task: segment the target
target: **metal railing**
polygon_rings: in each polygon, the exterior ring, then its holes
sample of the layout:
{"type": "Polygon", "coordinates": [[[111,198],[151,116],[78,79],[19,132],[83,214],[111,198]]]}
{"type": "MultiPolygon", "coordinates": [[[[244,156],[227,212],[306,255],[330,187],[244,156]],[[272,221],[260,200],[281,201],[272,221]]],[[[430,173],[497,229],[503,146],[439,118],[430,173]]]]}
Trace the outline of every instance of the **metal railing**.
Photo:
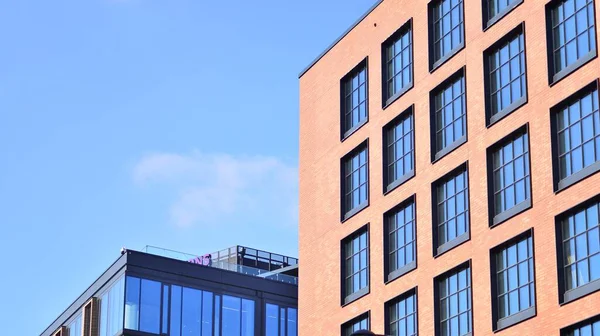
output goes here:
{"type": "MultiPolygon", "coordinates": [[[[298,278],[293,276],[256,268],[227,262],[218,259],[216,255],[215,255],[209,264],[204,264],[205,267],[212,267],[232,271],[243,274],[260,277],[267,279],[291,284],[298,285],[298,278]]],[[[197,263],[195,260],[201,260],[205,257],[186,253],[163,248],[148,245],[142,249],[142,252],[178,260],[197,263]]]]}

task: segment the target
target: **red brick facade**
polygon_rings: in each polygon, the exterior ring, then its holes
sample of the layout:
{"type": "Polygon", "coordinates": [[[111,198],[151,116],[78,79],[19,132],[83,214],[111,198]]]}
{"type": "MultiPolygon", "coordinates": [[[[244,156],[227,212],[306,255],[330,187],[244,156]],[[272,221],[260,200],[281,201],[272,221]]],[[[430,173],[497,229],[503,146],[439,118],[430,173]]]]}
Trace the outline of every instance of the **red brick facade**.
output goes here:
{"type": "MultiPolygon", "coordinates": [[[[497,333],[507,335],[559,335],[559,329],[600,313],[600,291],[560,307],[558,297],[555,216],[600,193],[600,174],[596,174],[559,193],[554,192],[549,109],[600,76],[600,60],[595,59],[551,87],[548,82],[545,0],[527,0],[484,32],[482,28],[482,0],[465,0],[465,48],[433,72],[429,70],[427,1],[385,0],[364,19],[300,78],[300,257],[303,261],[299,291],[299,335],[339,335],[342,323],[370,310],[372,331],[384,333],[384,302],[418,286],[418,335],[434,335],[434,312],[433,279],[438,275],[468,260],[472,261],[473,317],[473,335],[493,335],[490,278],[490,249],[533,227],[537,316],[497,333]],[[533,207],[490,230],[489,224],[486,149],[528,122],[529,129],[533,207]],[[490,128],[486,127],[483,51],[493,44],[524,21],[525,33],[528,102],[490,128]],[[464,162],[468,162],[471,240],[436,258],[432,254],[431,184],[464,162]],[[466,81],[468,142],[432,165],[430,139],[430,91],[455,72],[466,65],[466,81]],[[417,269],[388,284],[384,284],[383,213],[416,193],[416,213],[417,269]],[[382,190],[382,126],[414,104],[416,147],[416,176],[384,197],[382,190]],[[381,44],[412,17],[414,40],[414,87],[387,108],[382,109],[381,44]],[[340,241],[367,223],[370,223],[370,294],[342,307],[340,303],[340,241]],[[369,138],[369,206],[345,222],[340,222],[340,158],[369,138]],[[340,141],[340,79],[368,56],[368,122],[344,141],[340,141]]],[[[600,17],[599,4],[596,0],[596,17],[600,17]]]]}

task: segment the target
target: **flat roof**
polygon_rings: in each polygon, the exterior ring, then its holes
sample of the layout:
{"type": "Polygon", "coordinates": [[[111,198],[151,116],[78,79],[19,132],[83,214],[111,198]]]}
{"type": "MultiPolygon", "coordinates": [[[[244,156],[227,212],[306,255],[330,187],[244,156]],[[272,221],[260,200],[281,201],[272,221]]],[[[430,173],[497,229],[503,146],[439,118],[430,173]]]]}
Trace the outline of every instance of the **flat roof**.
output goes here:
{"type": "Polygon", "coordinates": [[[370,8],[343,33],[328,47],[308,65],[305,69],[301,71],[298,77],[299,79],[318,62],[322,58],[336,45],[353,29],[361,22],[379,5],[384,1],[382,0],[377,0],[375,4],[370,8]]]}
{"type": "Polygon", "coordinates": [[[96,296],[109,287],[114,280],[125,274],[143,278],[156,279],[165,283],[177,284],[183,286],[189,286],[219,293],[231,293],[231,295],[238,295],[257,296],[257,292],[274,297],[278,300],[297,300],[298,286],[287,283],[269,280],[259,277],[213,267],[199,265],[189,262],[152,254],[131,250],[127,250],[97,279],[42,332],[40,336],[49,336],[76,314],[90,298],[96,296]]]}

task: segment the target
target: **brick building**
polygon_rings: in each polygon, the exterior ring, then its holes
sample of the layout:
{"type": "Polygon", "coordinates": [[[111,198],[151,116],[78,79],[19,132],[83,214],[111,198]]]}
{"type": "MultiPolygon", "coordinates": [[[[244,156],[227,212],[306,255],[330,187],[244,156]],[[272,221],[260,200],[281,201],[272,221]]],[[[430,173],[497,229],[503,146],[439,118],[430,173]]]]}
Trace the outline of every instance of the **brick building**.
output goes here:
{"type": "Polygon", "coordinates": [[[300,259],[305,260],[299,292],[299,335],[340,335],[362,327],[392,335],[583,335],[600,336],[600,242],[598,214],[600,196],[600,118],[598,102],[597,16],[600,12],[594,0],[381,0],[300,74],[300,259]]]}

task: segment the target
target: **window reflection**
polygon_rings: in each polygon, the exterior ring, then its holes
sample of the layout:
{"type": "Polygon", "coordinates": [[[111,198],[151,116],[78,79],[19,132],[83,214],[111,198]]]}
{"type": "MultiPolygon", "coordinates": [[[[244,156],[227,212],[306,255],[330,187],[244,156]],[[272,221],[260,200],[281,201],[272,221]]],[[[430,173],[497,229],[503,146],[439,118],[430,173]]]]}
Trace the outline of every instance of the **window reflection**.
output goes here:
{"type": "Polygon", "coordinates": [[[182,335],[199,336],[201,332],[200,326],[201,312],[202,295],[202,291],[184,287],[183,290],[183,297],[182,312],[181,327],[182,335]]]}
{"type": "Polygon", "coordinates": [[[123,329],[124,290],[125,279],[123,277],[116,282],[101,296],[99,301],[100,307],[99,332],[99,336],[113,336],[123,329]]]}
{"type": "Polygon", "coordinates": [[[82,325],[82,317],[80,313],[69,325],[68,328],[69,332],[69,336],[82,336],[82,330],[83,332],[82,325]]]}
{"type": "Polygon", "coordinates": [[[241,330],[240,325],[241,311],[241,299],[239,298],[228,296],[223,296],[223,335],[240,335],[241,330]]]}
{"type": "Polygon", "coordinates": [[[141,281],[140,312],[140,323],[139,330],[145,332],[156,333],[160,333],[160,320],[161,298],[161,283],[154,281],[143,279],[141,281]]]}
{"type": "Polygon", "coordinates": [[[276,304],[266,303],[265,326],[265,336],[297,336],[297,308],[282,307],[276,304]]]}
{"type": "MultiPolygon", "coordinates": [[[[105,296],[109,297],[110,293],[120,293],[121,316],[125,315],[125,329],[141,331],[150,334],[176,336],[254,336],[256,327],[255,314],[256,309],[254,300],[225,295],[221,296],[208,291],[186,287],[165,284],[151,280],[128,276],[125,281],[118,282],[105,296]]],[[[120,331],[123,327],[123,319],[114,323],[115,328],[107,318],[101,324],[101,336],[114,336],[111,330],[120,331]]],[[[283,315],[284,323],[294,330],[288,335],[297,336],[297,313],[295,309],[283,315]]],[[[101,306],[102,311],[109,310],[107,317],[111,316],[110,307],[101,306]]],[[[277,329],[279,316],[278,314],[274,323],[277,329]]],[[[119,306],[119,301],[115,301],[115,306],[119,306]]],[[[276,328],[274,335],[279,335],[276,328]]]]}

